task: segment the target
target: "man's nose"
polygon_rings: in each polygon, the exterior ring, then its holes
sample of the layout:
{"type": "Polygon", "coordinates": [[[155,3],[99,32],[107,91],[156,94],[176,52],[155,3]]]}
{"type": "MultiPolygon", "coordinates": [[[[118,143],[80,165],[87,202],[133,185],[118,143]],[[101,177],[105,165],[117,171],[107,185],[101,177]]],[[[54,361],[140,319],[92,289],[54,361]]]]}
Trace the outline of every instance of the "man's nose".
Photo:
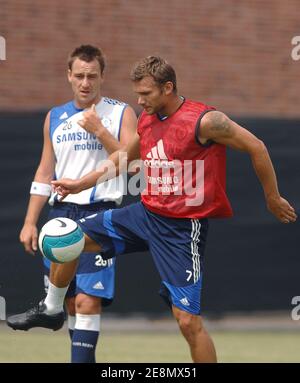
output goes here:
{"type": "Polygon", "coordinates": [[[142,97],[140,95],[138,98],[138,103],[139,105],[143,105],[144,103],[144,101],[142,97]]]}
{"type": "Polygon", "coordinates": [[[88,77],[84,77],[82,81],[82,86],[87,87],[89,86],[89,82],[87,78],[88,77]]]}

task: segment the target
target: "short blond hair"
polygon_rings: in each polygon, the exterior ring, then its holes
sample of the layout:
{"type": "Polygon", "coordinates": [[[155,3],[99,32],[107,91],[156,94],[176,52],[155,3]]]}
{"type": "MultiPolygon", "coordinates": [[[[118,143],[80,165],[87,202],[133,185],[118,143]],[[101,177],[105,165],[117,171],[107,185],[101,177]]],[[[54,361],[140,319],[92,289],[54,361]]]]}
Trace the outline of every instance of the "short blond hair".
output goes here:
{"type": "Polygon", "coordinates": [[[131,71],[130,78],[133,82],[142,80],[144,77],[151,76],[157,84],[162,85],[169,81],[173,83],[173,89],[176,94],[177,91],[176,74],[174,69],[167,61],[162,58],[158,56],[149,56],[142,59],[135,64],[131,71]]]}

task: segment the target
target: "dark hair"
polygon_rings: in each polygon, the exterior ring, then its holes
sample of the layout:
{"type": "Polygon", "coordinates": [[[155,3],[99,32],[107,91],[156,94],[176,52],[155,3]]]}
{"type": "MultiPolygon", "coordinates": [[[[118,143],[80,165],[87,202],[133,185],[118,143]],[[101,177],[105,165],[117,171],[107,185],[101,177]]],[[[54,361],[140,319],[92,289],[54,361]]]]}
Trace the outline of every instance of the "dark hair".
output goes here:
{"type": "Polygon", "coordinates": [[[82,45],[76,48],[75,48],[73,52],[69,55],[68,62],[68,66],[71,71],[73,63],[76,58],[78,58],[86,62],[90,62],[94,60],[95,59],[99,62],[101,74],[103,74],[105,67],[105,58],[100,48],[95,47],[91,45],[82,45]]]}
{"type": "Polygon", "coordinates": [[[175,71],[171,65],[167,61],[162,58],[158,56],[149,56],[144,58],[135,64],[131,72],[130,77],[132,81],[141,81],[144,77],[151,76],[155,82],[161,85],[169,81],[173,83],[173,88],[175,93],[177,92],[176,75],[175,71]]]}

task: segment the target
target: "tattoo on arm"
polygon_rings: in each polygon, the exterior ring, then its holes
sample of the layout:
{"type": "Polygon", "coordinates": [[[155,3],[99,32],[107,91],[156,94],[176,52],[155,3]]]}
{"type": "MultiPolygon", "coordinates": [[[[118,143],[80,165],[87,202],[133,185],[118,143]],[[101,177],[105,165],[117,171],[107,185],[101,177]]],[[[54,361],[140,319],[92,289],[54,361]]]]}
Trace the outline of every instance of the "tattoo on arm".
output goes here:
{"type": "Polygon", "coordinates": [[[219,136],[221,135],[225,137],[229,137],[231,134],[231,124],[229,119],[226,115],[221,112],[217,111],[213,111],[207,114],[208,118],[208,126],[210,130],[213,135],[219,136]]]}

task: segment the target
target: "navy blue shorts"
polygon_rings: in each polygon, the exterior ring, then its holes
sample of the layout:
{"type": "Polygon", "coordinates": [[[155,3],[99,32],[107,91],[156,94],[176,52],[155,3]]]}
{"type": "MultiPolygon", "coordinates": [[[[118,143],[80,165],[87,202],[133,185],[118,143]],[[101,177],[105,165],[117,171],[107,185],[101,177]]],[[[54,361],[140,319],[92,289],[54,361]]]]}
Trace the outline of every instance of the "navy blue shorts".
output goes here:
{"type": "MultiPolygon", "coordinates": [[[[84,293],[92,296],[101,297],[103,306],[110,304],[113,300],[114,294],[115,266],[115,258],[103,260],[102,254],[96,253],[81,253],[76,275],[70,284],[66,297],[72,297],[80,293],[84,293]]],[[[56,202],[50,210],[48,217],[49,220],[58,217],[66,217],[75,220],[75,221],[90,214],[107,210],[108,209],[115,208],[115,202],[100,202],[87,205],[79,205],[72,203],[60,203],[56,202]]],[[[44,257],[45,275],[44,280],[45,288],[47,290],[50,265],[50,261],[44,257]]]]}
{"type": "Polygon", "coordinates": [[[109,259],[117,255],[125,253],[140,252],[149,249],[162,281],[161,295],[171,304],[185,311],[198,315],[200,314],[200,303],[203,266],[202,262],[208,229],[208,219],[177,219],[161,216],[153,213],[146,209],[140,201],[120,209],[110,210],[89,216],[79,220],[79,224],[84,232],[92,239],[101,246],[101,252],[103,259],[109,259]]]}

